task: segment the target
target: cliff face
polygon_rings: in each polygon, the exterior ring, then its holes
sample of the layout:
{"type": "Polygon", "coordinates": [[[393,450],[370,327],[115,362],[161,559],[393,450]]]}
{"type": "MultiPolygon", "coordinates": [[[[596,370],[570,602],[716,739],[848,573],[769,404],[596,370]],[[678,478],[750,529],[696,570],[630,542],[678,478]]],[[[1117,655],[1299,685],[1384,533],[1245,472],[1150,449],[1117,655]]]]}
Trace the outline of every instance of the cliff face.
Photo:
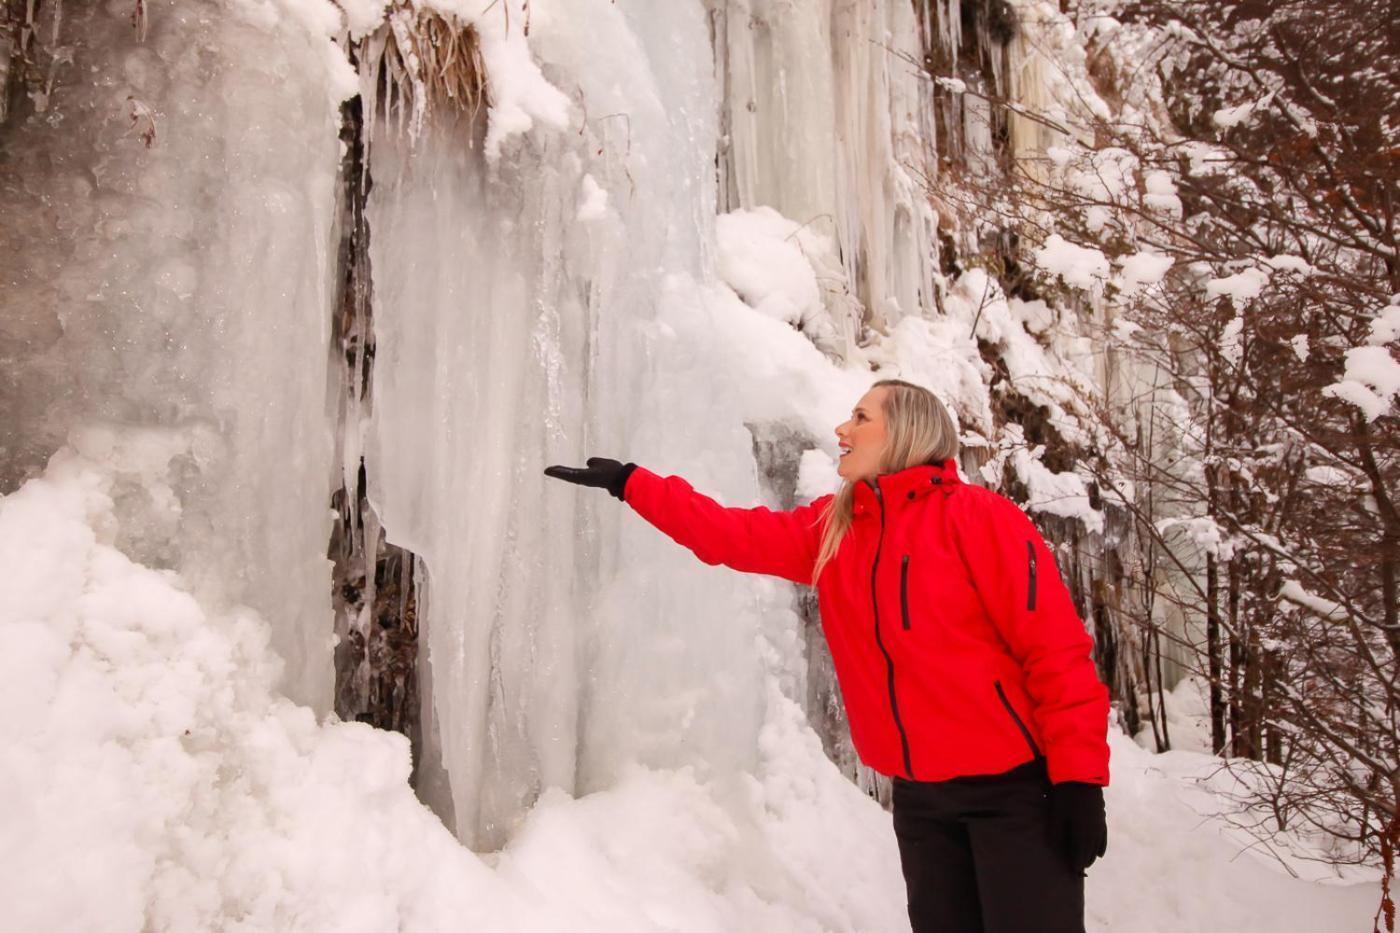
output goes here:
{"type": "Polygon", "coordinates": [[[608,500],[543,480],[544,465],[608,454],[681,475],[726,503],[787,505],[831,487],[835,426],[877,370],[927,383],[955,409],[968,446],[963,469],[1032,504],[1101,646],[1101,664],[1134,727],[1137,655],[1107,611],[1123,594],[1123,536],[1073,465],[1094,444],[1062,386],[1093,387],[1107,370],[1072,311],[1056,311],[1019,276],[1003,236],[955,203],[960,184],[986,181],[1051,142],[1054,132],[1010,105],[1052,97],[1027,34],[1034,5],[999,2],[498,3],[478,14],[451,3],[117,3],[74,11],[40,3],[31,28],[11,7],[10,106],[0,133],[1,270],[11,311],[0,325],[0,476],[8,492],[65,445],[113,470],[122,547],[147,564],[178,571],[210,606],[250,605],[269,621],[286,694],[318,711],[401,731],[412,739],[418,792],[466,843],[499,848],[546,786],[580,793],[611,786],[634,764],[729,774],[753,770],[783,694],[798,701],[840,769],[877,797],[884,788],[854,762],[812,601],[789,587],[702,567],[608,500]]]}

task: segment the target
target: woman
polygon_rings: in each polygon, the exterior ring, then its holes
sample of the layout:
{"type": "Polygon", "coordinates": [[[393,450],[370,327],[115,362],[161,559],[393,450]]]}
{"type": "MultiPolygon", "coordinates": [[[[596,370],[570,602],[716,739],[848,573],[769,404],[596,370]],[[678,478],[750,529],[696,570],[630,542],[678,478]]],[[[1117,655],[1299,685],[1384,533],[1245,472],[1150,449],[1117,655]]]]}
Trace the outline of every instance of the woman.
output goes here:
{"type": "Polygon", "coordinates": [[[814,585],[857,753],[865,764],[893,779],[893,814],[913,930],[946,933],[1083,933],[1083,871],[1106,850],[1103,786],[1108,783],[1107,695],[1091,660],[1092,645],[1042,538],[1018,506],[996,493],[961,481],[956,470],[957,433],[946,410],[931,392],[901,380],[881,380],[862,397],[849,420],[835,429],[841,447],[839,492],[787,512],[722,507],[677,477],[661,477],[633,464],[591,457],[586,469],[549,466],[546,475],[607,490],[705,562],[814,585]]]}

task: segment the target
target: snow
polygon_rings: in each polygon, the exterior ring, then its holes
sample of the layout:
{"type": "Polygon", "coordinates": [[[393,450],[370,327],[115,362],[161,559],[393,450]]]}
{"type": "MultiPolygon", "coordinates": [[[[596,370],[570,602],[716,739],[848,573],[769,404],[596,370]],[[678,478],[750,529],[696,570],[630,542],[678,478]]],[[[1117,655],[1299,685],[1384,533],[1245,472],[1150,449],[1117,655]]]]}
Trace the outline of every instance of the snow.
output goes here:
{"type": "Polygon", "coordinates": [[[1372,322],[1367,339],[1367,343],[1376,346],[1381,346],[1391,343],[1400,337],[1400,295],[1392,298],[1391,303],[1381,309],[1372,322]]]}
{"type": "Polygon", "coordinates": [[[1308,609],[1327,620],[1344,620],[1348,614],[1345,608],[1341,605],[1312,593],[1295,580],[1285,580],[1280,588],[1279,599],[1294,603],[1308,609]]]}
{"type": "Polygon", "coordinates": [[[1021,322],[1029,333],[1038,335],[1050,332],[1057,322],[1057,311],[1040,298],[1029,301],[1013,298],[1008,298],[1008,307],[1012,316],[1021,322]]]}
{"type": "Polygon", "coordinates": [[[716,220],[717,270],[722,279],[748,304],[760,312],[800,328],[820,346],[835,351],[837,346],[835,330],[827,314],[817,279],[818,269],[840,269],[829,239],[782,216],[771,208],[760,207],[750,211],[735,211],[720,215],[716,220]]]}
{"type": "Polygon", "coordinates": [[[575,215],[575,219],[583,222],[602,219],[606,217],[608,212],[608,193],[606,189],[602,188],[591,174],[584,174],[581,180],[581,189],[578,209],[575,215]]]}
{"type": "Polygon", "coordinates": [[[1400,395],[1400,363],[1386,346],[1363,346],[1347,349],[1345,356],[1345,370],[1342,380],[1323,389],[1324,394],[1339,398],[1360,408],[1368,421],[1373,421],[1392,410],[1395,398],[1400,395]]]}
{"type": "Polygon", "coordinates": [[[1153,170],[1146,173],[1144,177],[1145,194],[1143,203],[1149,208],[1163,212],[1179,218],[1183,209],[1175,183],[1168,172],[1160,170],[1153,170]]]}
{"type": "Polygon", "coordinates": [[[1174,263],[1175,258],[1148,250],[1144,250],[1119,260],[1121,267],[1121,274],[1115,281],[1128,294],[1138,291],[1143,287],[1158,284],[1174,263]]]}
{"type": "Polygon", "coordinates": [[[1335,485],[1355,488],[1359,485],[1364,488],[1365,483],[1359,479],[1357,475],[1352,472],[1337,466],[1325,465],[1308,466],[1304,474],[1310,482],[1321,484],[1335,485]]]}
{"type": "Polygon", "coordinates": [[[357,39],[362,38],[372,32],[383,21],[389,0],[336,0],[345,15],[345,25],[351,37],[357,39]]]}
{"type": "Polygon", "coordinates": [[[1034,254],[1037,264],[1046,271],[1059,277],[1068,285],[1088,290],[1098,288],[1109,273],[1109,261],[1100,250],[1071,243],[1058,234],[1052,234],[1034,254]]]}
{"type": "Polygon", "coordinates": [[[1218,348],[1222,358],[1232,366],[1238,365],[1242,357],[1243,351],[1242,339],[1244,324],[1244,318],[1237,312],[1225,325],[1218,339],[1218,348]]]}
{"type": "Polygon", "coordinates": [[[1030,451],[1021,446],[1013,452],[1012,464],[1018,478],[1028,488],[1029,496],[1025,504],[1028,510],[1079,519],[1089,532],[1102,532],[1104,525],[1103,514],[1090,505],[1087,485],[1082,477],[1070,472],[1056,473],[1045,467],[1039,458],[1044,452],[1042,446],[1030,451]]]}
{"type": "Polygon", "coordinates": [[[1178,148],[1187,156],[1190,174],[1197,176],[1209,176],[1223,172],[1232,159],[1228,150],[1195,140],[1182,143],[1178,148]]]}
{"type": "MultiPolygon", "coordinates": [[[[455,17],[462,23],[475,26],[481,56],[489,81],[488,130],[482,147],[488,162],[498,162],[504,145],[513,138],[529,132],[538,124],[558,130],[568,126],[571,106],[567,97],[545,78],[526,41],[527,0],[424,0],[421,7],[455,17]]],[[[534,27],[548,27],[549,7],[543,3],[527,9],[534,27]]]]}
{"type": "Polygon", "coordinates": [[[1250,268],[1232,275],[1209,280],[1206,284],[1206,294],[1210,297],[1227,296],[1236,308],[1241,307],[1260,294],[1270,278],[1269,273],[1257,268],[1250,268]]]}
{"type": "Polygon", "coordinates": [[[1201,551],[1227,561],[1235,554],[1235,543],[1224,529],[1212,518],[1207,516],[1161,518],[1155,523],[1158,531],[1164,533],[1172,528],[1182,528],[1201,551]]]}
{"type": "Polygon", "coordinates": [[[984,364],[975,354],[975,340],[966,320],[950,317],[931,320],[905,317],[891,332],[888,340],[875,350],[876,357],[902,376],[928,388],[944,401],[960,428],[973,424],[989,431],[991,426],[991,401],[986,385],[984,364]]]}
{"type": "Polygon", "coordinates": [[[1266,264],[1274,271],[1293,272],[1303,276],[1312,275],[1316,271],[1312,265],[1302,258],[1294,255],[1280,254],[1266,259],[1266,264]]]}
{"type": "MultiPolygon", "coordinates": [[[[267,622],[248,609],[210,612],[177,574],[140,565],[112,545],[122,537],[114,497],[120,478],[105,464],[64,448],[41,475],[0,501],[0,559],[14,570],[12,589],[0,607],[0,704],[0,776],[14,805],[0,813],[0,924],[9,929],[338,929],[649,930],[904,931],[902,880],[889,816],[829,764],[801,709],[770,680],[764,692],[755,766],[749,773],[628,765],[607,788],[575,797],[555,787],[544,792],[500,853],[485,858],[461,847],[407,787],[408,747],[401,735],[323,719],[279,696],[267,622]]],[[[1189,750],[1153,755],[1114,730],[1108,856],[1088,872],[1088,929],[1149,933],[1208,928],[1249,931],[1360,928],[1379,896],[1372,876],[1293,878],[1224,817],[1232,784],[1210,757],[1189,750]]],[[[749,649],[781,665],[782,644],[760,635],[749,649]]],[[[1189,745],[1189,732],[1177,719],[1172,734],[1189,745]]]]}
{"type": "Polygon", "coordinates": [[[1214,124],[1221,129],[1229,129],[1251,120],[1256,109],[1263,102],[1259,101],[1252,101],[1215,111],[1212,118],[1214,124]]]}

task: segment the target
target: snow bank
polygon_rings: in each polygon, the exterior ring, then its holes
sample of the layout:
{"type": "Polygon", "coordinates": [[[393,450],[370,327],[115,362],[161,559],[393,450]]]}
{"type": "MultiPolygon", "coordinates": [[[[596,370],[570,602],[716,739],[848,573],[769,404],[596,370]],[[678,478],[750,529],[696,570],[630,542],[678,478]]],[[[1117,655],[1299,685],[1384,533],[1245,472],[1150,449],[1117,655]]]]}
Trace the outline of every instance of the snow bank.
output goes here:
{"type": "Polygon", "coordinates": [[[0,728],[0,776],[12,805],[0,813],[0,926],[9,929],[166,930],[222,929],[277,930],[577,930],[899,929],[899,871],[887,815],[831,767],[797,707],[771,687],[756,773],[706,781],[687,769],[660,772],[634,766],[613,788],[575,801],[557,789],[546,793],[492,868],[458,843],[408,789],[409,754],[405,738],[355,723],[318,723],[311,711],[275,695],[277,662],[268,647],[268,626],[250,610],[211,615],[190,595],[178,575],[138,565],[111,545],[119,530],[112,497],[114,479],[103,467],[65,449],[42,476],[0,501],[0,557],[16,574],[0,610],[0,699],[8,712],[0,728]]]}
{"type": "MultiPolygon", "coordinates": [[[[136,564],[111,544],[118,532],[109,471],[65,449],[43,475],[0,501],[0,559],[14,571],[8,599],[0,604],[0,704],[0,774],[11,805],[0,812],[0,925],[7,929],[166,930],[451,930],[905,931],[902,884],[889,816],[832,767],[799,708],[770,681],[754,772],[705,777],[692,769],[629,768],[611,787],[576,799],[556,789],[546,791],[500,854],[483,859],[461,847],[407,789],[408,751],[404,738],[359,724],[317,721],[309,710],[276,696],[267,624],[248,610],[209,614],[175,575],[136,564]]],[[[1291,878],[1217,818],[1223,786],[1210,757],[1189,752],[1153,755],[1114,732],[1109,855],[1088,874],[1089,930],[1152,933],[1199,928],[1279,932],[1362,927],[1378,896],[1375,883],[1320,885],[1291,878]]],[[[759,654],[781,651],[760,638],[759,654]]]]}
{"type": "Polygon", "coordinates": [[[1165,698],[1173,750],[1159,755],[1142,748],[1153,740],[1147,727],[1135,742],[1115,730],[1110,737],[1113,758],[1112,781],[1106,795],[1109,818],[1109,844],[1106,858],[1088,872],[1086,929],[1132,933],[1179,933],[1183,930],[1215,930],[1242,933],[1368,929],[1380,898],[1376,871],[1349,867],[1338,872],[1317,859],[1326,840],[1285,834],[1267,845],[1251,834],[1233,802],[1242,789],[1238,779],[1209,754],[1209,715],[1202,683],[1189,677],[1165,698]]]}
{"type": "Polygon", "coordinates": [[[285,929],[314,925],[345,930],[385,930],[425,920],[446,899],[465,917],[482,916],[488,872],[407,791],[407,740],[357,724],[318,726],[312,712],[273,694],[278,664],[268,647],[269,627],[248,609],[211,616],[195,601],[177,575],[136,564],[111,545],[117,533],[111,474],[70,451],[61,451],[44,474],[0,501],[0,560],[17,573],[0,611],[0,701],[8,712],[0,726],[0,778],[12,803],[0,820],[0,926],[14,930],[285,929]]]}

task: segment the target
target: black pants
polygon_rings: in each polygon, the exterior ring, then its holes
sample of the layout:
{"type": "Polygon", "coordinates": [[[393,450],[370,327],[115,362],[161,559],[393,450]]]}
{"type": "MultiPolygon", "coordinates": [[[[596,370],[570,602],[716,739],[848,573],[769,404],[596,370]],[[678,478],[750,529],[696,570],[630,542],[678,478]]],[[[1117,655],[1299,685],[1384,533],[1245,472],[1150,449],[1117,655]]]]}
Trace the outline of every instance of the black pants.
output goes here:
{"type": "Polygon", "coordinates": [[[1042,760],[1037,759],[1002,774],[959,778],[940,782],[911,782],[896,778],[893,787],[893,817],[908,894],[909,914],[914,933],[1084,933],[1084,875],[1073,870],[1064,855],[1051,847],[1048,836],[1048,781],[1042,760]]]}

